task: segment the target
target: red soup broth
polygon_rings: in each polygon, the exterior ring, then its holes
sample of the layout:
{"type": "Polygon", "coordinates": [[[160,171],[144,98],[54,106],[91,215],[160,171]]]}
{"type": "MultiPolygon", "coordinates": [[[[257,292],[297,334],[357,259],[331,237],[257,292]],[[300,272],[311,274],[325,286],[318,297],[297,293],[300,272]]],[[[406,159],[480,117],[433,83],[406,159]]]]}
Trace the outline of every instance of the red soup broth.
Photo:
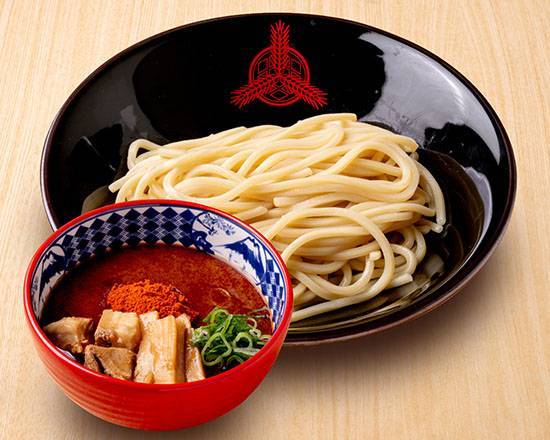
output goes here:
{"type": "MultiPolygon", "coordinates": [[[[145,279],[174,286],[183,293],[191,307],[198,312],[198,317],[193,326],[200,325],[200,321],[216,306],[222,307],[234,314],[246,314],[267,306],[260,292],[245,276],[228,264],[219,259],[194,249],[176,245],[142,245],[134,247],[125,247],[96,256],[78,265],[61,278],[54,287],[46,304],[42,319],[44,325],[68,316],[92,318],[97,323],[104,309],[111,308],[107,302],[107,294],[114,284],[139,282],[145,279]]],[[[272,335],[273,325],[269,318],[258,318],[257,323],[262,333],[272,335]]]]}

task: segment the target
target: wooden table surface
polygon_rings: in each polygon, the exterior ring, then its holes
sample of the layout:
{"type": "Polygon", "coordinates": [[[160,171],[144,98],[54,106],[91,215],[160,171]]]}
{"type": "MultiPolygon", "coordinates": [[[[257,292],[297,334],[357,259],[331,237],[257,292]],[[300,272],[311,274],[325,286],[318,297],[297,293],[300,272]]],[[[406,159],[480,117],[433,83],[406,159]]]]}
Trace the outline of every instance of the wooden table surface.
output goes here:
{"type": "Polygon", "coordinates": [[[83,78],[105,60],[138,40],[178,25],[215,16],[260,11],[298,11],[343,17],[367,23],[414,41],[451,63],[475,84],[495,108],[506,127],[516,153],[519,181],[515,210],[504,239],[489,263],[462,293],[440,309],[408,325],[369,338],[314,348],[284,349],[275,366],[259,389],[239,408],[216,421],[188,430],[165,434],[167,438],[236,439],[384,438],[453,439],[550,439],[550,226],[548,211],[550,204],[550,67],[550,4],[547,0],[425,1],[356,0],[282,1],[243,0],[229,1],[204,0],[175,2],[149,1],[48,1],[0,0],[0,189],[0,438],[156,438],[157,434],[129,430],[100,421],[71,403],[50,379],[35,355],[22,313],[22,279],[32,253],[51,231],[41,203],[39,184],[39,159],[48,127],[60,105],[83,78]]]}

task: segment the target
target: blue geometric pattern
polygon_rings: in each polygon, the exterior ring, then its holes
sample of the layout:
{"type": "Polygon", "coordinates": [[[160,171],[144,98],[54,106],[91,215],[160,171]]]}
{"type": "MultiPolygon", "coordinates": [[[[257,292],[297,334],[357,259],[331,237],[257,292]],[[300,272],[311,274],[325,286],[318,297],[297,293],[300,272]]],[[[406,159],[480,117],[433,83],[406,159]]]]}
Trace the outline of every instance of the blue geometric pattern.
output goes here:
{"type": "Polygon", "coordinates": [[[238,223],[212,212],[199,209],[163,204],[146,204],[132,207],[115,207],[108,211],[94,216],[73,226],[64,233],[42,253],[33,275],[32,294],[34,312],[40,319],[43,307],[54,284],[65,272],[99,252],[128,245],[132,246],[142,243],[180,244],[187,247],[193,247],[215,256],[236,267],[256,284],[268,302],[276,329],[280,324],[286,304],[286,293],[283,273],[270,249],[238,223]]]}

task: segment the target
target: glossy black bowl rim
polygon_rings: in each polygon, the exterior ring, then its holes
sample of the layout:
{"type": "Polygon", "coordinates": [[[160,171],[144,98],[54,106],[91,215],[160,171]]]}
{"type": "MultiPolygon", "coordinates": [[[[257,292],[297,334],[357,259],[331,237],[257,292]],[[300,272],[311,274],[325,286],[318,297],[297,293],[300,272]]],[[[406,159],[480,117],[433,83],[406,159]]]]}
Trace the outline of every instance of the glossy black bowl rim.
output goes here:
{"type": "Polygon", "coordinates": [[[54,231],[63,225],[52,210],[51,197],[47,186],[48,174],[46,163],[53,144],[54,135],[67,110],[83,89],[108,67],[134,50],[153,41],[184,29],[225,20],[242,17],[289,16],[302,17],[306,19],[328,19],[346,24],[360,26],[367,30],[383,35],[413,48],[438,63],[459,79],[478,100],[490,118],[499,140],[504,145],[510,165],[509,169],[507,194],[502,216],[492,231],[480,241],[485,243],[485,251],[481,252],[478,247],[464,262],[472,266],[468,273],[462,274],[462,268],[434,292],[440,289],[445,290],[427,304],[396,320],[371,328],[354,332],[354,327],[349,327],[349,334],[331,337],[329,330],[328,334],[311,335],[311,339],[284,342],[286,346],[315,345],[352,339],[387,330],[420,317],[450,300],[465,286],[485,264],[500,242],[510,218],[515,199],[517,186],[517,173],[515,159],[511,143],[500,118],[484,96],[469,80],[456,69],[438,56],[413,42],[388,32],[366,24],[343,18],[312,14],[281,12],[264,12],[223,16],[189,23],[158,33],[138,42],[119,52],[103,63],[84,79],[69,96],[58,111],[47,133],[40,162],[40,175],[41,195],[48,221],[54,231]]]}

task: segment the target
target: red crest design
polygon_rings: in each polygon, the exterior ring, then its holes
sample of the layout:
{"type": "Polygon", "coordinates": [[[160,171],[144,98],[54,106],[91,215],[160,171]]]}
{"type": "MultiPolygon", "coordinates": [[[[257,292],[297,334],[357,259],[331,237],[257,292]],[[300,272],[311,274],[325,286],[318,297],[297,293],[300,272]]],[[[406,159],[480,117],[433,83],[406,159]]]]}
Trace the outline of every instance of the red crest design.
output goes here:
{"type": "Polygon", "coordinates": [[[257,99],[271,106],[287,106],[301,100],[317,109],[327,104],[326,92],[310,84],[310,73],[308,63],[301,53],[289,45],[289,37],[290,27],[279,20],[278,22],[270,26],[270,46],[263,49],[255,56],[250,65],[247,84],[232,92],[231,102],[241,108],[257,99]]]}

